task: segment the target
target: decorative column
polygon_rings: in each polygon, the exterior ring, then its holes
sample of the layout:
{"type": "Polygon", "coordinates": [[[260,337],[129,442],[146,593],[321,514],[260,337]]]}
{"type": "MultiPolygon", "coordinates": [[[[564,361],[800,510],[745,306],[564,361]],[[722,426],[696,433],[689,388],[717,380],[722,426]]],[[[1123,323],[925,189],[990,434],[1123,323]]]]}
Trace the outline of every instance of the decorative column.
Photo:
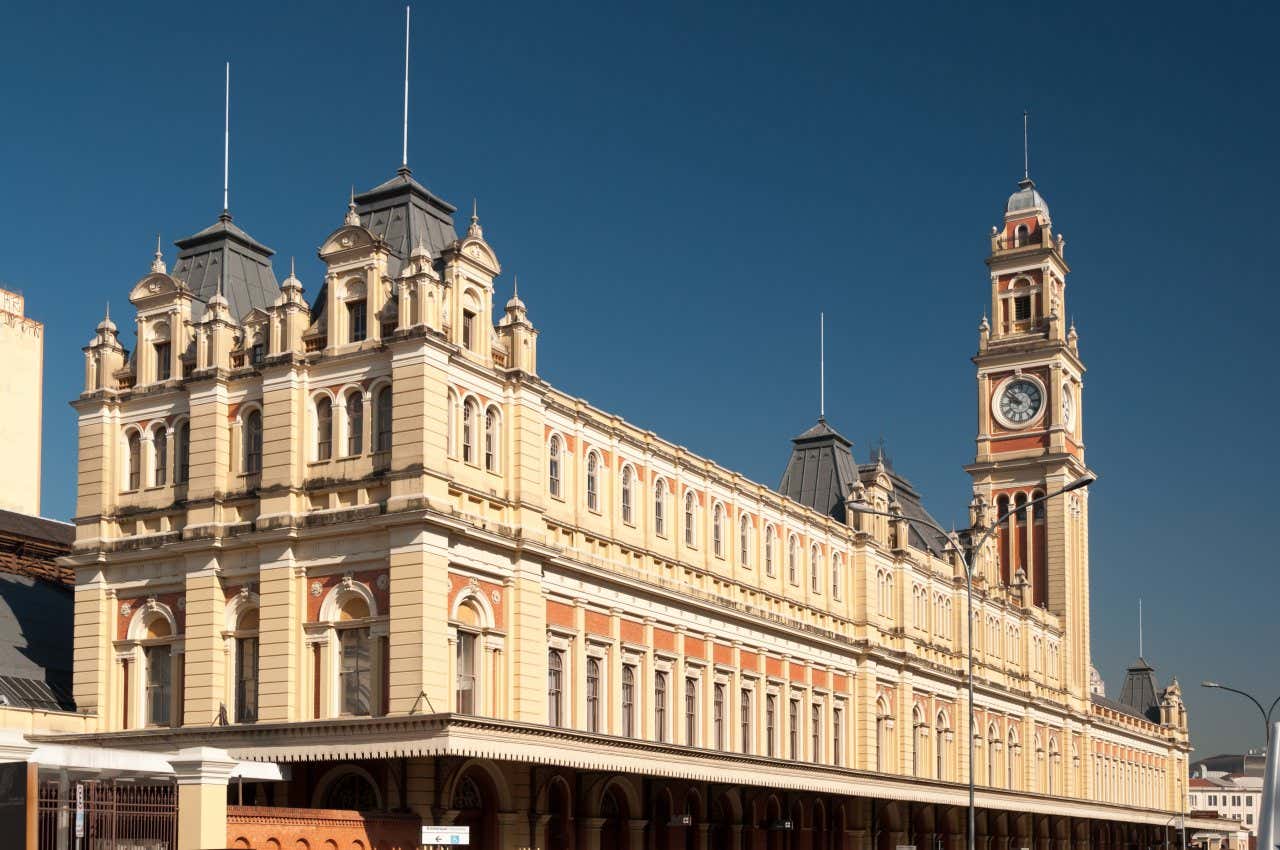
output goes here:
{"type": "Polygon", "coordinates": [[[227,787],[230,776],[237,764],[224,750],[207,747],[193,747],[180,750],[176,759],[170,760],[178,789],[178,827],[177,850],[203,850],[227,846],[227,787]]]}

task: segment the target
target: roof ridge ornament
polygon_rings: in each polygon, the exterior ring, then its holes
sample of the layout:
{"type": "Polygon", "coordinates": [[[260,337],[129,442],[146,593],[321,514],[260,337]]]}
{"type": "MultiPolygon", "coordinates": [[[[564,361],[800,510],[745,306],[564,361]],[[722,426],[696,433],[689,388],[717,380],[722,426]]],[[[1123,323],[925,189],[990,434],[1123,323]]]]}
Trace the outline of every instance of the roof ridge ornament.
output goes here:
{"type": "Polygon", "coordinates": [[[157,233],[156,240],[156,249],[151,266],[151,273],[166,274],[167,270],[163,257],[161,246],[161,236],[157,233]]]}
{"type": "Polygon", "coordinates": [[[477,200],[473,195],[473,209],[470,220],[470,224],[467,233],[468,237],[483,239],[483,231],[479,223],[478,214],[478,204],[477,200]]]}
{"type": "Polygon", "coordinates": [[[347,226],[359,226],[361,222],[356,208],[356,204],[354,198],[354,185],[351,186],[350,197],[347,212],[344,218],[344,224],[347,226]]]}

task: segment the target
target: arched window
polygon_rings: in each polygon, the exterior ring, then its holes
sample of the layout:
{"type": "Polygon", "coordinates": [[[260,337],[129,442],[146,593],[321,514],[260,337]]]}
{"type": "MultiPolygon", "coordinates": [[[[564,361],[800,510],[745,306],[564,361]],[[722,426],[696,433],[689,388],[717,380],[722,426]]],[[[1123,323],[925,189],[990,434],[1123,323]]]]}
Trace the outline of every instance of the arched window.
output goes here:
{"type": "Polygon", "coordinates": [[[599,455],[593,451],[587,455],[586,482],[586,499],[588,510],[599,512],[599,455]]]}
{"type": "Polygon", "coordinates": [[[815,594],[821,593],[821,554],[818,545],[811,546],[809,567],[810,573],[810,584],[811,592],[815,594]]]}
{"type": "Polygon", "coordinates": [[[716,683],[713,689],[713,729],[714,747],[719,750],[723,750],[725,743],[724,737],[725,731],[725,685],[721,683],[716,683]]]}
{"type": "Polygon", "coordinates": [[[696,497],[693,490],[686,491],[684,502],[684,533],[685,545],[691,547],[696,545],[696,528],[695,517],[696,497]]]}
{"type": "MultiPolygon", "coordinates": [[[[477,647],[479,636],[474,632],[458,629],[455,653],[456,665],[455,711],[461,714],[476,714],[477,660],[477,647]]],[[[469,606],[460,606],[460,615],[463,607],[469,606]]]]}
{"type": "Polygon", "coordinates": [[[550,649],[548,653],[548,724],[552,726],[562,726],[563,714],[563,652],[556,649],[550,649]]]}
{"type": "Polygon", "coordinates": [[[1008,733],[1006,752],[1006,788],[1015,789],[1020,784],[1017,779],[1020,756],[1020,747],[1015,729],[1011,726],[1008,733]]]}
{"type": "Polygon", "coordinates": [[[135,430],[131,430],[127,436],[126,445],[128,470],[125,490],[136,490],[140,488],[141,484],[142,451],[140,434],[135,430]]]}
{"type": "Polygon", "coordinates": [[[346,301],[349,336],[349,341],[353,343],[365,340],[367,336],[367,306],[364,298],[346,301]]]}
{"type": "Polygon", "coordinates": [[[766,525],[764,545],[766,575],[772,578],[775,574],[774,559],[774,531],[772,525],[766,525]]]}
{"type": "Polygon", "coordinates": [[[467,463],[476,463],[476,431],[478,415],[478,403],[473,399],[467,399],[463,405],[462,442],[463,451],[462,456],[463,461],[467,463]]]}
{"type": "Polygon", "coordinates": [[[1019,224],[1015,230],[1015,246],[1021,246],[1029,244],[1029,227],[1025,224],[1019,224]]]}
{"type": "Polygon", "coordinates": [[[946,734],[948,734],[946,716],[940,712],[935,719],[934,743],[935,747],[935,779],[945,779],[946,734]]]}
{"type": "Polygon", "coordinates": [[[633,497],[633,481],[634,473],[631,465],[625,465],[622,471],[621,482],[621,508],[623,521],[628,524],[634,524],[633,497]]]}
{"type": "Polygon", "coordinates": [[[500,420],[496,409],[489,407],[485,413],[484,456],[484,468],[491,472],[497,472],[499,468],[500,426],[500,420]]]}
{"type": "Polygon", "coordinates": [[[246,474],[257,474],[261,472],[263,443],[262,420],[261,412],[254,408],[245,415],[243,427],[244,454],[243,469],[246,474]]]}
{"type": "Polygon", "coordinates": [[[332,456],[332,442],[333,430],[332,401],[326,396],[321,396],[315,402],[316,428],[316,461],[328,461],[332,456]]]}
{"type": "Polygon", "coordinates": [[[821,703],[813,703],[811,707],[810,727],[811,737],[811,761],[818,763],[823,762],[822,744],[823,712],[821,703]]]}
{"type": "Polygon", "coordinates": [[[375,413],[376,417],[375,430],[376,434],[374,450],[378,452],[390,452],[392,447],[393,420],[392,389],[389,385],[380,388],[377,393],[375,403],[375,413]]]}
{"type": "Polygon", "coordinates": [[[833,553],[831,564],[831,593],[833,598],[840,599],[842,583],[841,581],[842,565],[842,559],[840,553],[833,553]]]}
{"type": "Polygon", "coordinates": [[[624,664],[622,670],[622,685],[621,690],[622,712],[622,734],[627,737],[635,737],[635,709],[634,705],[635,667],[630,664],[624,664]]]}
{"type": "Polygon", "coordinates": [[[876,703],[876,723],[875,732],[876,754],[875,762],[877,771],[884,772],[891,768],[893,720],[887,702],[882,698],[876,703]]]}
{"type": "Polygon", "coordinates": [[[549,490],[552,496],[559,498],[562,496],[562,442],[559,435],[553,435],[549,443],[548,454],[548,472],[549,490]]]}
{"type": "Polygon", "coordinates": [[[743,513],[740,518],[740,564],[745,568],[750,568],[750,541],[751,523],[750,518],[747,514],[743,513]]]}
{"type": "Polygon", "coordinates": [[[190,420],[184,420],[179,426],[176,432],[175,445],[176,464],[175,469],[175,484],[181,484],[189,482],[190,458],[190,420]]]}
{"type": "Polygon", "coordinates": [[[1055,782],[1058,764],[1060,757],[1057,740],[1054,738],[1050,738],[1047,771],[1047,790],[1050,795],[1056,794],[1055,782]]]}
{"type": "Polygon", "coordinates": [[[665,498],[667,490],[667,486],[664,479],[659,478],[654,481],[654,530],[657,535],[665,537],[665,498]]]}
{"type": "Polygon", "coordinates": [[[740,719],[742,752],[748,754],[752,752],[752,691],[748,688],[743,688],[740,697],[740,719]]]}
{"type": "MultiPolygon", "coordinates": [[[[374,703],[373,694],[373,642],[370,628],[366,625],[341,629],[337,632],[339,639],[339,677],[340,713],[344,715],[363,716],[372,715],[374,703]]],[[[368,607],[352,599],[343,609],[353,607],[358,609],[343,615],[355,619],[360,619],[357,615],[368,616],[368,607]]]]}
{"type": "Polygon", "coordinates": [[[587,729],[591,732],[599,732],[600,667],[599,660],[591,656],[587,661],[586,690],[587,720],[587,729]]]}
{"type": "Polygon", "coordinates": [[[914,738],[912,752],[912,776],[923,777],[926,763],[926,750],[928,742],[929,731],[920,707],[916,706],[913,710],[912,720],[913,722],[914,738]]]}
{"type": "Polygon", "coordinates": [[[235,689],[234,700],[236,723],[250,723],[256,721],[258,713],[259,639],[259,612],[257,608],[250,608],[239,614],[236,622],[234,638],[235,689]]]}
{"type": "Polygon", "coordinates": [[[659,742],[665,742],[666,738],[668,680],[666,672],[659,671],[655,673],[654,684],[654,720],[655,740],[659,742]]]}
{"type": "Polygon", "coordinates": [[[167,483],[168,469],[168,456],[167,433],[163,426],[159,426],[152,431],[153,450],[155,459],[153,475],[153,486],[163,486],[167,483]]]}
{"type": "Polygon", "coordinates": [[[363,413],[363,394],[358,390],[347,394],[345,405],[345,411],[347,435],[347,456],[359,456],[363,451],[363,436],[364,432],[363,413]]]}
{"type": "Polygon", "coordinates": [[[798,543],[797,539],[794,535],[790,535],[788,545],[788,571],[789,581],[793,584],[799,584],[798,543]]]}
{"type": "Polygon", "coordinates": [[[997,751],[1000,744],[1000,740],[997,728],[993,725],[989,726],[987,737],[987,782],[988,786],[994,787],[997,770],[997,751]]]}
{"type": "Polygon", "coordinates": [[[723,557],[723,507],[717,502],[713,507],[713,548],[714,554],[718,557],[723,557]]]}

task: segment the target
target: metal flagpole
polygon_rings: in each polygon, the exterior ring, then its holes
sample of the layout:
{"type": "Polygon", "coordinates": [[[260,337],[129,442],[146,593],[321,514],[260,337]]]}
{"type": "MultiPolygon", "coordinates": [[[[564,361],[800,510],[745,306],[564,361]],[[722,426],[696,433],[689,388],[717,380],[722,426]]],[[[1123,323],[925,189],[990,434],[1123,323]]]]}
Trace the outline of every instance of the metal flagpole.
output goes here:
{"type": "Polygon", "coordinates": [[[228,194],[229,184],[229,69],[230,65],[229,60],[226,64],[226,72],[224,94],[224,175],[223,198],[223,213],[229,212],[228,194]]]}

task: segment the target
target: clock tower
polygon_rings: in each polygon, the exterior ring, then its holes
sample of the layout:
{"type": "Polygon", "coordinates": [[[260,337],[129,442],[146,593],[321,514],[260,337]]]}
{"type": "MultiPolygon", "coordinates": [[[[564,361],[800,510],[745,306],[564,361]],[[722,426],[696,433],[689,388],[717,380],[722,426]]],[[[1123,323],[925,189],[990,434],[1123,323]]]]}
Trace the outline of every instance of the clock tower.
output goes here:
{"type": "Polygon", "coordinates": [[[1026,508],[1035,497],[1058,490],[1086,472],[1082,434],[1082,366],[1075,327],[1066,325],[1066,266],[1063,237],[1053,233],[1048,204],[1027,176],[1007,202],[1002,228],[992,228],[989,266],[991,294],[990,318],[982,318],[977,356],[978,424],[975,461],[966,468],[973,479],[978,515],[974,520],[985,525],[1012,511],[993,536],[995,569],[986,578],[988,588],[1006,588],[1009,598],[1057,617],[1064,634],[1062,682],[1072,694],[1087,700],[1089,671],[1087,491],[1081,490],[1026,508]]]}

